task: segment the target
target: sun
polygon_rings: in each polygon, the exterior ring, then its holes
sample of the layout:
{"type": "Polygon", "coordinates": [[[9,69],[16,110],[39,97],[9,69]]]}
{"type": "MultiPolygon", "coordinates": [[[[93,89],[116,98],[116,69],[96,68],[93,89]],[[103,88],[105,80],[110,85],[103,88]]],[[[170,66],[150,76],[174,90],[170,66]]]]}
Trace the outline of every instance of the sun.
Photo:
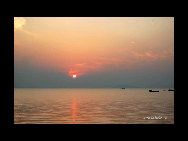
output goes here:
{"type": "Polygon", "coordinates": [[[77,77],[76,74],[73,74],[73,78],[76,78],[77,77]]]}

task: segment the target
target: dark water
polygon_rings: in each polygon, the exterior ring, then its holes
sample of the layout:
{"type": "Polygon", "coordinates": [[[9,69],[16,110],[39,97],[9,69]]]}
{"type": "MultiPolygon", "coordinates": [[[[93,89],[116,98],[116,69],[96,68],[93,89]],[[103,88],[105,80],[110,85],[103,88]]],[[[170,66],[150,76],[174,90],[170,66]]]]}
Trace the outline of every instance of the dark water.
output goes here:
{"type": "Polygon", "coordinates": [[[149,93],[147,89],[124,89],[126,90],[118,89],[20,89],[16,88],[14,91],[14,123],[17,124],[150,124],[148,123],[157,124],[174,124],[174,92],[166,91],[162,91],[165,89],[157,89],[161,91],[158,93],[149,93]]]}

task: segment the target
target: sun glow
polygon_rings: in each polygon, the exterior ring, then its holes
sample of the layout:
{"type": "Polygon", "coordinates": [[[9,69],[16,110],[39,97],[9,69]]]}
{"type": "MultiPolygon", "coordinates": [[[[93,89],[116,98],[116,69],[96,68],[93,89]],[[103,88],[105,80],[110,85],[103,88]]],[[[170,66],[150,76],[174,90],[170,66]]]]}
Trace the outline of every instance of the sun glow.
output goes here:
{"type": "Polygon", "coordinates": [[[75,73],[73,76],[73,78],[76,78],[77,77],[75,73]]]}

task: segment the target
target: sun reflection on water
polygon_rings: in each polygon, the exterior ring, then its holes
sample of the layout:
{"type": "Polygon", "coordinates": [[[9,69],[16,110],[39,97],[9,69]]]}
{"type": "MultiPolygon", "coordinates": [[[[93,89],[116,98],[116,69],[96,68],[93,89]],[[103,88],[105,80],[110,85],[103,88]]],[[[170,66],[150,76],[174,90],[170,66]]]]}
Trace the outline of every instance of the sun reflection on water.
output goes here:
{"type": "Polygon", "coordinates": [[[72,119],[74,123],[76,120],[76,101],[77,100],[73,99],[72,104],[72,119]]]}

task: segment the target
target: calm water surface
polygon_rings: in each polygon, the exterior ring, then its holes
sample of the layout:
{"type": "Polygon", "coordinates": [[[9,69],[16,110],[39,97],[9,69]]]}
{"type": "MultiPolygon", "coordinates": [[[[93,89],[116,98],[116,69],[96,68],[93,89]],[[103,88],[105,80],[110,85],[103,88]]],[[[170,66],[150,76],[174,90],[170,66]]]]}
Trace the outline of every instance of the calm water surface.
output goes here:
{"type": "Polygon", "coordinates": [[[149,93],[147,89],[84,89],[26,89],[14,88],[14,123],[17,124],[151,124],[149,123],[158,124],[174,124],[174,92],[168,91],[162,91],[165,89],[157,89],[161,91],[158,93],[149,93]]]}

